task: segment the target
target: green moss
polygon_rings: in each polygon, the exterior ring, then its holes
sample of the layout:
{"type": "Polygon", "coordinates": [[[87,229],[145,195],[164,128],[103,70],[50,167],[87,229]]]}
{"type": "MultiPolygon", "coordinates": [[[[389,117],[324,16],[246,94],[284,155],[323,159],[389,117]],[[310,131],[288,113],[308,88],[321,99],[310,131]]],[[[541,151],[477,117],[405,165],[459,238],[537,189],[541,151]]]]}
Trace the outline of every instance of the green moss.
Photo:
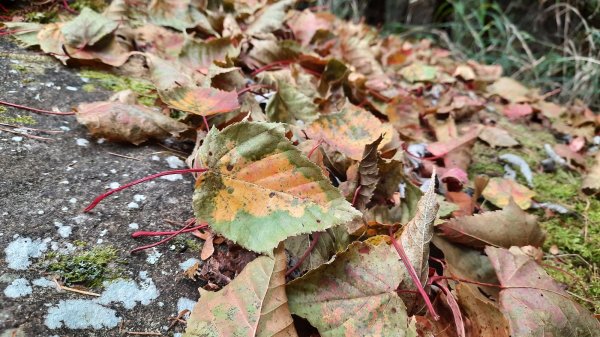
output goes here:
{"type": "Polygon", "coordinates": [[[114,265],[120,263],[116,249],[109,247],[95,247],[91,250],[75,255],[57,255],[50,257],[46,255],[45,260],[49,262],[47,265],[47,271],[58,273],[65,283],[67,285],[79,284],[88,287],[98,287],[106,280],[111,280],[119,277],[120,270],[114,265]]]}
{"type": "MultiPolygon", "coordinates": [[[[116,92],[129,89],[138,94],[138,99],[139,103],[149,106],[153,106],[157,96],[155,89],[151,82],[140,79],[136,79],[117,75],[109,73],[92,70],[85,70],[80,73],[81,76],[94,80],[92,85],[96,84],[101,87],[116,92]]],[[[93,88],[88,86],[87,91],[93,88]]]]}
{"type": "Polygon", "coordinates": [[[25,13],[24,17],[24,21],[29,22],[34,22],[44,24],[55,22],[57,18],[58,11],[58,7],[51,7],[44,11],[39,12],[33,11],[25,13]]]}
{"type": "Polygon", "coordinates": [[[82,89],[86,92],[90,93],[91,92],[95,92],[96,90],[96,88],[94,84],[93,84],[87,83],[89,84],[84,84],[82,87],[82,89]]]}
{"type": "Polygon", "coordinates": [[[20,64],[12,64],[11,63],[10,68],[16,70],[20,72],[24,72],[24,73],[28,72],[28,67],[25,66],[20,64]]]}
{"type": "Polygon", "coordinates": [[[176,248],[176,250],[181,251],[189,250],[198,252],[201,250],[202,246],[198,240],[194,239],[184,238],[183,236],[179,236],[174,239],[173,239],[172,243],[176,248]]]}
{"type": "Polygon", "coordinates": [[[31,117],[32,116],[24,115],[24,116],[17,114],[14,116],[8,116],[6,115],[7,111],[6,107],[2,106],[0,106],[0,123],[9,124],[10,124],[33,125],[37,123],[36,120],[31,117]]]}

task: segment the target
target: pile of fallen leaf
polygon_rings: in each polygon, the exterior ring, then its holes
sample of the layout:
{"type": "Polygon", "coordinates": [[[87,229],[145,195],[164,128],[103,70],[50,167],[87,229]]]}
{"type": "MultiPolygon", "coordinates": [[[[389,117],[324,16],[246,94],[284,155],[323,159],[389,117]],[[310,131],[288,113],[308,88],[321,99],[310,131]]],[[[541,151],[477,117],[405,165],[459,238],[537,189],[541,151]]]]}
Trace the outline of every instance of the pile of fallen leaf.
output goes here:
{"type": "Polygon", "coordinates": [[[521,146],[509,131],[498,126],[498,122],[536,123],[554,134],[567,135],[565,143],[547,147],[543,168],[585,171],[587,158],[598,153],[580,188],[590,195],[600,190],[599,117],[579,102],[564,107],[545,100],[549,97],[502,75],[501,67],[460,60],[427,41],[407,42],[395,36],[384,37],[368,26],[341,21],[329,13],[294,9],[295,1],[239,0],[205,1],[139,0],[114,0],[102,14],[86,9],[67,21],[47,24],[8,22],[3,25],[25,47],[37,47],[66,64],[104,64],[151,80],[159,97],[153,107],[140,105],[133,92],[121,92],[108,101],[80,104],[75,116],[94,136],[136,144],[173,137],[197,142],[188,164],[197,174],[193,201],[196,223],[208,223],[203,265],[210,265],[215,256],[254,260],[242,262],[240,274],[212,277],[198,264],[189,276],[205,278],[205,289],[188,321],[186,336],[571,336],[600,336],[600,323],[540,267],[544,235],[535,216],[524,211],[534,206],[561,213],[561,206],[536,200],[532,187],[532,170],[524,159],[512,153],[500,156],[508,173],[505,177],[467,176],[474,142],[486,143],[490,151],[521,146]],[[231,241],[256,255],[215,251],[214,244],[232,246],[231,241]],[[516,181],[519,174],[529,186],[516,181]]]}

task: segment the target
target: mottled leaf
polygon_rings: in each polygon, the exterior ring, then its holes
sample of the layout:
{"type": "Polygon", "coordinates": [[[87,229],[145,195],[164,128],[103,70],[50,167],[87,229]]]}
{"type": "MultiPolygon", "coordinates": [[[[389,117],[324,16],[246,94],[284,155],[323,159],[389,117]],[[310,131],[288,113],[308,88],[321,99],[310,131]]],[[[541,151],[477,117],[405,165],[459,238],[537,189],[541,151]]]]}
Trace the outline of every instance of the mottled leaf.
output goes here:
{"type": "Polygon", "coordinates": [[[330,21],[323,16],[327,13],[313,13],[311,10],[307,9],[298,13],[287,22],[288,25],[294,33],[296,39],[300,41],[303,46],[308,45],[315,34],[319,30],[328,30],[331,25],[330,21]]]}
{"type": "MultiPolygon", "coordinates": [[[[302,274],[305,272],[316,268],[330,260],[335,254],[346,249],[350,242],[350,236],[345,226],[337,226],[328,229],[320,233],[314,248],[310,250],[309,254],[301,265],[297,269],[297,273],[302,274]]],[[[316,234],[307,235],[305,234],[285,239],[285,245],[286,249],[290,254],[291,264],[295,265],[298,261],[308,250],[316,234]]]]}
{"type": "Polygon", "coordinates": [[[179,60],[182,64],[195,70],[201,70],[206,71],[214,61],[224,61],[227,56],[234,57],[239,54],[239,50],[235,48],[231,39],[229,38],[219,38],[206,41],[195,39],[188,39],[184,45],[179,56],[179,60]]]}
{"type": "Polygon", "coordinates": [[[400,73],[407,81],[412,82],[431,82],[435,80],[437,76],[437,68],[428,65],[420,62],[417,62],[403,68],[400,73]]]}
{"type": "Polygon", "coordinates": [[[310,122],[318,117],[318,109],[317,105],[313,103],[312,99],[301,92],[294,86],[281,81],[278,84],[278,92],[270,98],[266,107],[266,113],[270,121],[277,122],[295,123],[297,119],[306,123],[310,122]]]}
{"type": "Polygon", "coordinates": [[[466,144],[475,140],[483,128],[482,126],[477,125],[464,134],[462,136],[443,140],[433,143],[428,144],[427,149],[431,153],[436,156],[443,156],[452,151],[466,144]]]}
{"type": "Polygon", "coordinates": [[[521,337],[563,336],[596,337],[600,335],[600,321],[593,317],[591,313],[574,301],[568,293],[546,273],[544,269],[517,247],[512,247],[508,250],[503,248],[487,247],[485,251],[496,271],[500,284],[504,287],[500,293],[500,308],[508,319],[510,328],[510,335],[521,337]]]}
{"type": "Polygon", "coordinates": [[[535,196],[535,192],[520,184],[510,179],[507,179],[496,177],[490,179],[486,187],[483,191],[483,197],[498,207],[504,207],[508,205],[511,197],[519,207],[523,209],[528,209],[532,203],[531,199],[535,196]]]}
{"type": "Polygon", "coordinates": [[[290,337],[297,336],[288,306],[285,285],[286,255],[281,245],[275,252],[274,257],[260,256],[248,264],[236,278],[222,290],[214,293],[201,290],[201,295],[187,322],[185,337],[215,336],[280,337],[290,337]]]}
{"type": "Polygon", "coordinates": [[[204,88],[176,87],[171,89],[159,91],[160,97],[169,107],[198,115],[207,116],[229,112],[239,108],[238,96],[236,91],[229,92],[211,88],[204,88]]]}
{"type": "Polygon", "coordinates": [[[324,115],[321,116],[306,128],[306,132],[309,137],[313,139],[323,139],[328,144],[338,151],[355,160],[360,160],[365,146],[373,142],[382,134],[384,135],[381,143],[379,149],[384,150],[394,146],[398,141],[398,135],[390,124],[384,124],[369,112],[351,104],[347,103],[341,112],[324,115]]]}
{"type": "Polygon", "coordinates": [[[375,56],[372,52],[367,39],[352,35],[340,40],[340,47],[342,55],[341,56],[350,64],[355,67],[357,71],[366,76],[383,76],[384,72],[380,63],[376,60],[375,56]]]}
{"type": "Polygon", "coordinates": [[[158,111],[148,107],[140,105],[132,105],[115,102],[96,102],[94,103],[85,103],[78,106],[76,114],[78,122],[86,126],[94,136],[101,137],[116,141],[121,141],[130,142],[137,145],[149,139],[161,139],[170,136],[176,136],[180,133],[189,129],[186,125],[164,115],[158,111]]]}
{"type": "Polygon", "coordinates": [[[191,1],[189,0],[152,0],[148,6],[147,13],[149,21],[157,25],[169,27],[182,31],[193,26],[191,20],[189,8],[191,1]]]}
{"type": "Polygon", "coordinates": [[[404,276],[403,268],[398,259],[396,252],[391,250],[389,245],[380,239],[379,244],[367,242],[353,242],[347,250],[337,255],[334,260],[311,271],[302,277],[289,283],[287,287],[290,311],[294,314],[306,319],[319,330],[320,335],[325,337],[334,336],[416,336],[415,328],[410,324],[405,305],[395,291],[404,276]]]}
{"type": "Polygon", "coordinates": [[[341,195],[323,174],[320,168],[309,160],[285,138],[282,124],[250,122],[240,122],[219,131],[213,128],[206,137],[197,154],[196,165],[211,169],[198,179],[194,196],[194,209],[197,218],[208,221],[215,232],[253,251],[268,253],[281,241],[291,236],[318,231],[348,222],[360,215],[341,195]]]}
{"type": "Polygon", "coordinates": [[[37,35],[44,25],[38,23],[30,22],[2,22],[0,24],[7,28],[11,33],[10,35],[14,38],[21,47],[26,48],[38,45],[40,44],[37,35]]]}
{"type": "Polygon", "coordinates": [[[501,210],[469,216],[454,218],[445,223],[438,226],[449,240],[468,245],[482,248],[486,245],[506,247],[531,245],[538,247],[543,243],[545,237],[544,233],[538,225],[536,216],[524,212],[512,199],[509,204],[501,210]]]}
{"type": "Polygon", "coordinates": [[[86,46],[93,46],[102,39],[116,30],[118,26],[118,23],[109,19],[87,7],[85,7],[77,17],[61,26],[61,31],[64,36],[65,41],[70,47],[82,49],[86,46]]]}
{"type": "Polygon", "coordinates": [[[469,319],[471,323],[467,332],[468,336],[477,337],[509,337],[508,327],[508,323],[506,319],[499,309],[497,303],[492,301],[482,294],[475,285],[464,283],[459,283],[455,290],[461,310],[469,319]]]}

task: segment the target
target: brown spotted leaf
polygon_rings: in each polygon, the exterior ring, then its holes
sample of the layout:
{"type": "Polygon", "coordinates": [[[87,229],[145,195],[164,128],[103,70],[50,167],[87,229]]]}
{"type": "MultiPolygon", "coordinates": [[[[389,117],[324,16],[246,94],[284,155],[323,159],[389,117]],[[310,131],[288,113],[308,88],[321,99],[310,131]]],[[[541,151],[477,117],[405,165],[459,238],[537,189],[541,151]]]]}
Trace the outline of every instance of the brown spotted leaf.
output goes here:
{"type": "Polygon", "coordinates": [[[171,89],[159,91],[160,97],[169,107],[194,114],[205,116],[209,116],[229,112],[239,108],[239,105],[237,92],[233,91],[230,92],[212,88],[204,88],[176,87],[171,89]]]}
{"type": "Polygon", "coordinates": [[[337,255],[333,261],[322,265],[288,284],[287,289],[290,311],[294,314],[304,318],[319,330],[320,335],[325,337],[336,336],[415,336],[414,326],[410,324],[405,305],[397,294],[396,289],[404,276],[403,268],[395,252],[379,236],[379,240],[352,243],[347,250],[337,255]]]}
{"type": "MultiPolygon", "coordinates": [[[[348,245],[351,241],[346,226],[337,226],[318,233],[320,233],[314,246],[310,251],[308,255],[297,269],[297,274],[302,274],[307,271],[314,269],[327,262],[337,253],[345,250],[348,245]]],[[[290,254],[291,264],[295,266],[299,260],[309,249],[317,233],[306,234],[293,237],[286,239],[285,244],[286,249],[290,254]]]]}
{"type": "Polygon", "coordinates": [[[283,124],[252,122],[239,122],[219,131],[213,128],[206,137],[196,153],[194,166],[207,167],[209,171],[200,176],[196,184],[193,203],[196,217],[210,223],[215,232],[254,252],[269,253],[282,241],[289,237],[322,230],[351,221],[360,214],[343,197],[323,174],[321,169],[302,154],[284,135],[283,124]]]}
{"type": "Polygon", "coordinates": [[[380,150],[385,150],[396,146],[395,144],[399,142],[397,133],[390,124],[384,124],[369,112],[357,106],[347,103],[341,112],[324,115],[321,116],[306,128],[306,132],[309,137],[316,140],[322,139],[336,150],[355,160],[361,160],[365,146],[374,142],[383,133],[383,139],[379,147],[380,150]]]}
{"type": "Polygon", "coordinates": [[[275,250],[274,257],[260,256],[248,264],[236,278],[223,289],[214,293],[201,290],[201,295],[190,316],[184,336],[188,337],[211,336],[230,336],[265,337],[269,336],[286,337],[292,337],[297,336],[288,306],[285,285],[286,256],[282,246],[275,250]]]}
{"type": "Polygon", "coordinates": [[[125,104],[117,102],[95,102],[93,103],[85,103],[78,106],[76,116],[78,122],[86,126],[94,136],[101,137],[116,141],[130,142],[137,145],[149,139],[160,139],[176,135],[187,130],[188,126],[160,113],[160,112],[146,106],[125,104]]]}
{"type": "Polygon", "coordinates": [[[379,161],[378,147],[383,139],[383,136],[380,137],[372,143],[365,146],[362,159],[359,164],[358,169],[358,182],[355,193],[356,197],[353,199],[355,207],[360,210],[364,210],[371,199],[379,181],[379,176],[378,159],[379,161]]]}
{"type": "Polygon", "coordinates": [[[481,248],[487,245],[504,247],[532,245],[538,247],[544,242],[545,235],[537,223],[537,217],[524,212],[512,199],[509,204],[501,210],[469,216],[465,216],[454,218],[447,222],[438,226],[442,231],[445,237],[452,241],[472,246],[481,248]]]}
{"type": "Polygon", "coordinates": [[[500,291],[500,309],[508,319],[511,336],[525,336],[529,337],[560,336],[597,337],[600,333],[600,322],[586,309],[574,301],[568,293],[545,272],[545,270],[519,248],[514,246],[509,249],[490,247],[489,245],[485,250],[495,270],[501,285],[505,288],[500,291]]]}

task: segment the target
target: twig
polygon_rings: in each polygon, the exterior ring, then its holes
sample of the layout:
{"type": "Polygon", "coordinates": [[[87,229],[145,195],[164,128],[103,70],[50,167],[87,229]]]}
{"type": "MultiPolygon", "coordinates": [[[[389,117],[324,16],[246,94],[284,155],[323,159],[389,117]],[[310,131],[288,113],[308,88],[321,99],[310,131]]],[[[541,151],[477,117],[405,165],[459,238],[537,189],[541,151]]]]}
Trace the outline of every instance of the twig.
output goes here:
{"type": "Polygon", "coordinates": [[[307,257],[309,256],[311,252],[315,247],[318,242],[320,236],[322,232],[318,232],[316,233],[315,233],[311,242],[308,248],[294,266],[286,272],[286,276],[288,276],[294,271],[302,265],[307,257]]]}
{"type": "Polygon", "coordinates": [[[44,140],[53,141],[53,139],[45,137],[38,136],[32,135],[25,133],[19,132],[12,130],[4,128],[0,128],[0,131],[2,131],[10,133],[15,134],[29,138],[34,139],[40,140],[44,140]]]}
{"type": "Polygon", "coordinates": [[[0,101],[0,104],[3,105],[9,106],[26,110],[38,113],[54,115],[73,115],[76,113],[72,112],[58,112],[46,110],[39,109],[22,105],[8,102],[4,101],[0,101]]]}
{"type": "Polygon", "coordinates": [[[98,297],[102,295],[96,293],[80,290],[62,285],[60,284],[56,278],[53,278],[53,280],[57,286],[58,290],[65,290],[81,294],[86,295],[94,296],[98,297]]]}
{"type": "Polygon", "coordinates": [[[158,336],[163,336],[162,333],[158,332],[152,332],[134,331],[126,331],[125,333],[129,335],[141,335],[158,336]]]}
{"type": "Polygon", "coordinates": [[[138,158],[137,158],[130,156],[120,154],[111,152],[106,152],[111,155],[128,159],[139,161],[142,161],[138,158]]]}
{"type": "Polygon", "coordinates": [[[177,174],[188,173],[192,173],[196,172],[201,173],[208,171],[205,167],[200,169],[185,169],[165,171],[142,178],[126,184],[115,189],[110,190],[102,194],[92,201],[84,210],[84,212],[89,212],[94,208],[104,199],[112,194],[122,190],[147,181],[155,179],[162,176],[177,174]]]}
{"type": "Polygon", "coordinates": [[[393,245],[396,250],[400,256],[402,261],[407,269],[409,274],[418,290],[424,300],[426,305],[432,316],[436,321],[440,319],[440,316],[436,312],[430,300],[428,295],[421,284],[419,279],[414,268],[410,262],[402,247],[402,243],[397,241],[395,238],[395,234],[391,226],[389,229],[389,235],[393,245]]]}

